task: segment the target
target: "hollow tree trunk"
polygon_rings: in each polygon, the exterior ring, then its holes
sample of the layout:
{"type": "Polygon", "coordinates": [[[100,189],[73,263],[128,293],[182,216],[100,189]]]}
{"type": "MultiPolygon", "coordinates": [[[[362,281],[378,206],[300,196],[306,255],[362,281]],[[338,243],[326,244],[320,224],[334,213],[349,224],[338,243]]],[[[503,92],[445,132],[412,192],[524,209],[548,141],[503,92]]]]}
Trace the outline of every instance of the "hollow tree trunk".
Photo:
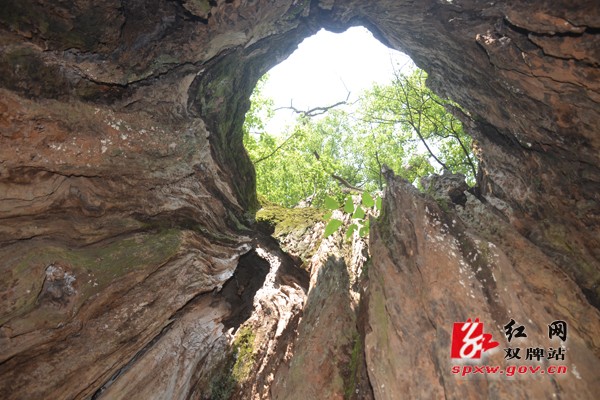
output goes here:
{"type": "MultiPolygon", "coordinates": [[[[0,396],[4,399],[61,398],[203,398],[251,393],[258,398],[295,398],[288,390],[307,380],[332,396],[417,397],[523,397],[594,398],[599,388],[600,221],[599,54],[600,11],[595,1],[444,1],[339,0],[55,1],[5,0],[0,9],[0,396]],[[477,141],[482,168],[479,200],[466,195],[464,204],[443,207],[394,179],[389,186],[383,219],[372,229],[371,261],[359,307],[350,307],[343,263],[332,260],[310,287],[299,265],[256,229],[252,218],[258,206],[252,166],[243,148],[241,127],[251,91],[260,75],[290,54],[301,40],[323,27],[338,32],[352,25],[366,25],[383,43],[408,53],[429,75],[429,84],[438,94],[452,98],[464,108],[454,110],[477,141]],[[530,347],[540,344],[550,318],[569,322],[566,350],[568,373],[563,379],[543,375],[529,381],[460,380],[450,374],[450,324],[478,316],[500,339],[503,325],[511,318],[527,326],[530,347]],[[333,315],[326,294],[333,296],[345,316],[330,326],[350,328],[329,339],[310,332],[323,332],[333,315]],[[250,371],[233,359],[244,351],[253,354],[250,371]],[[358,351],[367,375],[352,367],[352,351],[358,351]],[[298,352],[314,370],[302,371],[298,352]]],[[[501,363],[501,352],[490,357],[501,363]]]]}

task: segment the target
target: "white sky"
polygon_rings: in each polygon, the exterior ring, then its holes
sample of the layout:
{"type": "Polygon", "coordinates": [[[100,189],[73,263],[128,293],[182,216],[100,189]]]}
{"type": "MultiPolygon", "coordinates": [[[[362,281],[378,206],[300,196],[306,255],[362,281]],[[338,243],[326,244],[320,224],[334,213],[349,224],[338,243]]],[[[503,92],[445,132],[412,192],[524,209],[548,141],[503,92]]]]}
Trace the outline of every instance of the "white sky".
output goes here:
{"type": "MultiPolygon", "coordinates": [[[[385,84],[393,79],[393,66],[411,66],[412,62],[409,57],[397,51],[388,48],[382,44],[364,27],[354,27],[341,34],[337,34],[323,30],[304,40],[289,58],[273,68],[268,72],[269,78],[263,89],[263,95],[274,100],[275,108],[289,106],[291,100],[295,108],[304,110],[320,106],[327,106],[346,99],[349,90],[351,94],[350,101],[355,100],[363,90],[367,89],[375,82],[385,84]]],[[[277,134],[288,124],[292,125],[297,115],[289,110],[279,110],[267,127],[268,133],[277,134]]]]}

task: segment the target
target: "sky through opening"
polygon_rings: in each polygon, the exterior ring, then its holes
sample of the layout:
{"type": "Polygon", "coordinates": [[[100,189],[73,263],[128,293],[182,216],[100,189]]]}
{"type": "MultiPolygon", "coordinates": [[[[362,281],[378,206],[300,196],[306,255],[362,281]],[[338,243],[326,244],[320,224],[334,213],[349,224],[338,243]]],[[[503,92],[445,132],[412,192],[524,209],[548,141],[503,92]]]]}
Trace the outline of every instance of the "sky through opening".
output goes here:
{"type": "MultiPolygon", "coordinates": [[[[361,93],[372,86],[373,82],[384,84],[390,83],[394,76],[394,68],[413,68],[413,63],[408,56],[385,46],[380,42],[364,27],[353,27],[342,33],[338,34],[323,30],[304,40],[290,57],[270,70],[268,74],[269,78],[263,89],[263,96],[273,98],[275,109],[292,105],[297,109],[302,110],[330,105],[345,100],[350,91],[350,101],[356,100],[361,93]]],[[[267,126],[267,131],[273,134],[278,134],[288,125],[293,125],[297,115],[292,110],[279,110],[267,126]]]]}

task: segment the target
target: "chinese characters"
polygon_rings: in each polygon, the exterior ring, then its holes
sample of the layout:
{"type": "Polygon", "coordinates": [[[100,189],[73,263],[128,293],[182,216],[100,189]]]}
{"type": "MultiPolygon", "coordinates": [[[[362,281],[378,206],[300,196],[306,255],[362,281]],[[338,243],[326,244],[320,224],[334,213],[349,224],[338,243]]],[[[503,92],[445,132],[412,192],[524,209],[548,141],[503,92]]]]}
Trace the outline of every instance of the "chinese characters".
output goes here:
{"type": "MultiPolygon", "coordinates": [[[[526,347],[525,360],[536,361],[540,361],[544,359],[561,361],[565,359],[565,348],[561,347],[555,348],[551,347],[547,349],[540,347],[526,347]]],[[[513,318],[503,327],[506,338],[509,343],[514,339],[527,337],[524,326],[518,324],[513,318]]],[[[564,343],[567,338],[567,325],[565,321],[557,320],[548,325],[548,336],[550,340],[557,336],[564,343]]],[[[521,360],[522,358],[520,354],[521,348],[517,347],[504,348],[505,353],[504,360],[521,360]]]]}

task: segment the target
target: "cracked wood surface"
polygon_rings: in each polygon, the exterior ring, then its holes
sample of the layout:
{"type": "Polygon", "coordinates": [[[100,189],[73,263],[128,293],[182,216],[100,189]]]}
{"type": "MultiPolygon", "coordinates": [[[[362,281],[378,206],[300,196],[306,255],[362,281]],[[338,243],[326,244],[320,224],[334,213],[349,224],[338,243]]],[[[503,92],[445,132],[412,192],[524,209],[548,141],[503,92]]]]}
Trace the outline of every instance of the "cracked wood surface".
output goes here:
{"type": "MultiPolygon", "coordinates": [[[[517,276],[504,281],[536,305],[549,301],[548,292],[559,294],[560,314],[568,309],[576,331],[572,349],[582,380],[553,383],[565,398],[568,390],[581,388],[582,397],[597,390],[597,379],[590,375],[598,347],[583,320],[596,327],[597,317],[589,307],[600,305],[600,174],[599,39],[600,10],[595,1],[531,1],[484,2],[472,0],[378,1],[243,1],[77,1],[67,2],[6,0],[0,13],[0,300],[0,393],[6,399],[35,398],[42,393],[67,398],[86,398],[98,392],[114,376],[113,391],[146,382],[145,389],[184,398],[209,396],[211,383],[224,360],[204,357],[210,349],[185,350],[179,376],[153,379],[138,373],[150,354],[168,358],[169,340],[190,344],[189,332],[208,327],[216,349],[231,349],[231,337],[220,321],[230,318],[228,302],[209,310],[202,301],[189,314],[212,321],[198,326],[176,311],[193,299],[219,290],[238,267],[238,258],[250,250],[257,236],[251,220],[257,205],[253,169],[242,147],[241,126],[255,82],[269,68],[287,57],[302,39],[324,27],[338,32],[352,25],[365,25],[384,43],[408,53],[429,75],[428,84],[439,94],[459,102],[462,110],[455,110],[476,140],[481,169],[479,184],[486,214],[503,219],[499,232],[486,232],[486,224],[469,225],[476,235],[503,246],[523,246],[550,270],[540,273],[520,258],[499,265],[517,276]],[[524,268],[532,282],[520,282],[518,268],[524,268]],[[167,326],[173,327],[160,341],[152,341],[167,326]],[[204,369],[193,369],[199,359],[207,360],[204,369]],[[150,343],[144,357],[134,357],[150,343]],[[129,365],[128,374],[117,374],[129,365]]],[[[252,389],[257,396],[268,397],[275,370],[281,369],[301,311],[303,291],[297,287],[297,271],[288,270],[267,297],[272,315],[287,315],[288,330],[280,331],[273,319],[249,318],[255,328],[264,324],[265,347],[276,354],[260,364],[260,387],[252,389]]],[[[419,279],[408,290],[420,290],[422,307],[432,307],[426,320],[414,315],[430,345],[444,329],[419,279]]],[[[385,256],[399,245],[395,236],[377,248],[371,280],[374,295],[378,279],[398,279],[385,256]]],[[[399,334],[403,316],[388,304],[389,325],[366,322],[379,308],[358,315],[360,329],[399,334]]],[[[435,365],[426,368],[431,390],[451,396],[457,389],[446,376],[439,350],[435,365]]],[[[374,382],[389,379],[390,370],[375,358],[369,374],[376,398],[387,398],[374,382]]],[[[402,218],[394,223],[406,230],[398,238],[419,244],[417,226],[402,218]]],[[[448,291],[456,282],[449,278],[429,287],[433,293],[448,291]]],[[[433,266],[427,260],[418,269],[424,278],[433,266]]],[[[348,349],[342,345],[338,359],[346,359],[348,349]]],[[[532,394],[550,394],[535,385],[532,394]]],[[[483,388],[491,395],[497,382],[483,388]]]]}

